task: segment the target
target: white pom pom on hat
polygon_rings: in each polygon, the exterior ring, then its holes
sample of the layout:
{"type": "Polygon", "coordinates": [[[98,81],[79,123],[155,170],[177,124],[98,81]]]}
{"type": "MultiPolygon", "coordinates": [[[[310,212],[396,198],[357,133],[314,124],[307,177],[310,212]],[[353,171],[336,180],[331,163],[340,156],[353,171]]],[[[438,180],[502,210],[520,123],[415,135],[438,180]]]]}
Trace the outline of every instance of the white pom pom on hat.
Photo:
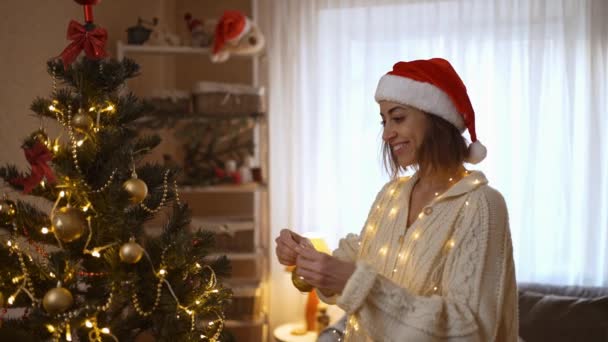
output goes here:
{"type": "Polygon", "coordinates": [[[446,59],[434,58],[427,60],[418,60],[407,62],[399,62],[394,65],[392,71],[382,76],[377,87],[375,97],[376,102],[389,101],[409,105],[434,115],[441,117],[458,128],[461,133],[468,129],[471,139],[471,143],[468,148],[468,155],[465,161],[474,164],[481,162],[487,156],[487,148],[477,140],[475,128],[475,114],[473,109],[464,84],[452,66],[446,59]]]}
{"type": "Polygon", "coordinates": [[[484,160],[487,154],[487,150],[485,146],[478,141],[474,141],[476,142],[471,143],[468,148],[468,155],[465,161],[472,164],[477,164],[483,160],[484,160]]]}

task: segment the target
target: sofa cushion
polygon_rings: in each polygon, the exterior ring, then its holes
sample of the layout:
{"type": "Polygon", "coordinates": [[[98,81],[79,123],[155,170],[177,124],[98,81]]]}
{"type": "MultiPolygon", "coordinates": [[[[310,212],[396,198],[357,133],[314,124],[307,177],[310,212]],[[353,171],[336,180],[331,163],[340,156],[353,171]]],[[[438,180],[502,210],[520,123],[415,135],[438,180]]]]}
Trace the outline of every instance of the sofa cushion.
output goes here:
{"type": "Polygon", "coordinates": [[[534,292],[544,294],[549,294],[561,296],[573,297],[592,298],[608,296],[608,287],[574,286],[576,285],[557,285],[534,283],[518,283],[518,290],[523,291],[534,292]]]}
{"type": "Polygon", "coordinates": [[[566,342],[583,341],[587,342],[600,341],[608,341],[608,296],[593,298],[583,298],[559,296],[528,291],[519,291],[520,335],[526,342],[543,342],[547,341],[558,342],[566,342]]]}

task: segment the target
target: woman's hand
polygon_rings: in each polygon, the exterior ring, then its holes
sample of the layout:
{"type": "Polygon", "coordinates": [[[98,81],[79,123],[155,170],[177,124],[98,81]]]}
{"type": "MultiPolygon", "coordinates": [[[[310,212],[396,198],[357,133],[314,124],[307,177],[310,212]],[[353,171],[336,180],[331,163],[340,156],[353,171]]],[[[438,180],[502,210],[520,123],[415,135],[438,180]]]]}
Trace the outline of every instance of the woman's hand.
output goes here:
{"type": "Polygon", "coordinates": [[[282,229],[279,236],[275,239],[276,245],[276,254],[280,263],[286,266],[292,266],[296,264],[297,253],[295,249],[301,243],[305,240],[303,237],[287,229],[282,229]]]}
{"type": "Polygon", "coordinates": [[[327,254],[316,251],[314,248],[300,244],[295,249],[297,256],[296,267],[297,265],[297,275],[303,277],[304,281],[317,288],[325,295],[342,293],[347,282],[354,272],[356,268],[355,263],[343,261],[327,254]]]}

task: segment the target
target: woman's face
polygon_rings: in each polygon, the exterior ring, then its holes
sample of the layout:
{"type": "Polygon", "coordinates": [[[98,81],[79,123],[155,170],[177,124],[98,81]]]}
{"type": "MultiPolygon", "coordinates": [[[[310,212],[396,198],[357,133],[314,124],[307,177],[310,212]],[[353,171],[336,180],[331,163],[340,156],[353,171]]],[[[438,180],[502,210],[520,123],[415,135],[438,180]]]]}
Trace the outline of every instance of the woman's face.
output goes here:
{"type": "Polygon", "coordinates": [[[416,154],[424,139],[427,125],[427,119],[425,113],[413,107],[393,102],[385,101],[379,101],[381,118],[384,127],[383,134],[383,139],[390,147],[393,155],[401,167],[405,167],[413,165],[417,163],[416,154]]]}

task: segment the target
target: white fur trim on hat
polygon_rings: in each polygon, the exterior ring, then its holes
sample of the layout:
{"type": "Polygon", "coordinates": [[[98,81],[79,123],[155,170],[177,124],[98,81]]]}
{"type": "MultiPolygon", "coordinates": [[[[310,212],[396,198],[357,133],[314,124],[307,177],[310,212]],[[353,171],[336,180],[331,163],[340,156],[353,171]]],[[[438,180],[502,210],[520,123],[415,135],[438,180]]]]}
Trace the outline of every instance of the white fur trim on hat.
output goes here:
{"type": "Polygon", "coordinates": [[[230,53],[224,50],[222,50],[210,56],[210,58],[212,63],[220,63],[224,62],[229,59],[230,55],[230,53]]]}
{"type": "Polygon", "coordinates": [[[475,141],[468,146],[468,157],[464,160],[468,163],[474,164],[478,164],[480,162],[485,158],[487,154],[487,150],[485,146],[478,141],[475,141]]]}
{"type": "Polygon", "coordinates": [[[417,81],[401,76],[386,74],[380,79],[375,96],[375,101],[389,101],[412,106],[421,110],[438,116],[446,120],[459,129],[462,134],[465,131],[466,127],[463,119],[447,94],[440,89],[431,84],[417,81]]]}

